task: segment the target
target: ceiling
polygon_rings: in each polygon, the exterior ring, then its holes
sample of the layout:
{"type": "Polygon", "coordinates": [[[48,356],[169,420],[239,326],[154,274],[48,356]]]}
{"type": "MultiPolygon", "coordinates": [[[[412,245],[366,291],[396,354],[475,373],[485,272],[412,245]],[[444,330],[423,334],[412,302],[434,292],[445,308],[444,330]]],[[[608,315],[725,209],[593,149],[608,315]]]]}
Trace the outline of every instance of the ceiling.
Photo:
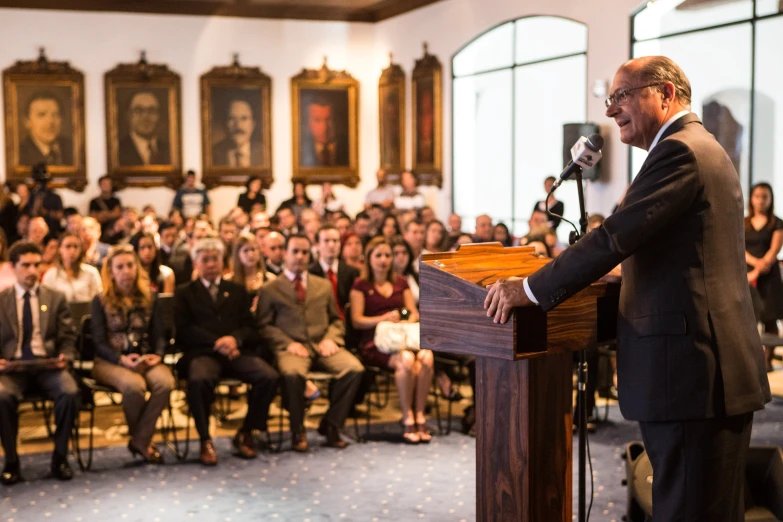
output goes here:
{"type": "Polygon", "coordinates": [[[66,3],[61,0],[0,0],[0,7],[89,11],[101,11],[219,16],[229,16],[255,18],[296,19],[365,22],[378,22],[442,0],[70,0],[66,3]]]}

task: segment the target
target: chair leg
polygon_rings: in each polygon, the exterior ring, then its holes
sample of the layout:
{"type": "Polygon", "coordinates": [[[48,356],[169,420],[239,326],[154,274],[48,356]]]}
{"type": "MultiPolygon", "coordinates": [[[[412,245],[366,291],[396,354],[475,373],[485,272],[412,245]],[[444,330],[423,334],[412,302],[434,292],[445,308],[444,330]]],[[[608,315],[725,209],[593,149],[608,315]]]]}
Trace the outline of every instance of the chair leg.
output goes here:
{"type": "Polygon", "coordinates": [[[430,394],[434,397],[434,407],[438,430],[438,435],[444,435],[444,430],[442,424],[441,414],[440,407],[440,395],[436,380],[434,377],[431,386],[431,390],[430,394]]]}

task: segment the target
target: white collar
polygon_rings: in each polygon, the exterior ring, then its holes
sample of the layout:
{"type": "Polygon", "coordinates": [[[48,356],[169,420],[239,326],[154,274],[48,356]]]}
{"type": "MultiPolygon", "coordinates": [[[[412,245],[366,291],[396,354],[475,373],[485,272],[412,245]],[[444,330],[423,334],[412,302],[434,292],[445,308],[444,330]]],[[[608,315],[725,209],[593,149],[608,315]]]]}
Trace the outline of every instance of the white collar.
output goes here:
{"type": "Polygon", "coordinates": [[[339,260],[335,257],[331,265],[326,263],[323,259],[319,259],[319,263],[322,268],[325,276],[330,269],[336,274],[338,270],[339,260]]]}
{"type": "MultiPolygon", "coordinates": [[[[297,274],[296,274],[287,268],[285,268],[284,271],[285,277],[291,281],[294,281],[297,276],[297,274]]],[[[299,276],[303,282],[303,284],[306,280],[307,274],[306,270],[299,275],[299,276]]]]}
{"type": "MultiPolygon", "coordinates": [[[[13,285],[15,286],[17,299],[22,299],[24,295],[28,291],[17,282],[13,285]]],[[[34,287],[29,290],[31,297],[36,297],[38,293],[39,288],[39,284],[37,282],[34,287]]]]}
{"type": "Polygon", "coordinates": [[[690,110],[684,110],[674,115],[672,118],[671,118],[660,128],[651,145],[648,150],[648,155],[657,144],[666,130],[670,127],[672,123],[684,116],[690,113],[690,110]]]}
{"type": "Polygon", "coordinates": [[[200,278],[201,283],[203,284],[205,288],[209,289],[211,286],[213,284],[217,287],[219,287],[219,286],[221,282],[221,277],[218,277],[215,281],[214,283],[209,282],[203,278],[200,278]]]}

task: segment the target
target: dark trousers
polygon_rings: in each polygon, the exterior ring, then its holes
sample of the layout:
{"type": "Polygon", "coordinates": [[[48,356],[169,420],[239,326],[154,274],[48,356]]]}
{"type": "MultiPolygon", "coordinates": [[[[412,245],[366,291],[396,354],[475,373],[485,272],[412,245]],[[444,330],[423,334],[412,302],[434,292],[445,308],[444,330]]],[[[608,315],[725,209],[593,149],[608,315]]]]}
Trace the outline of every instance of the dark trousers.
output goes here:
{"type": "Polygon", "coordinates": [[[748,453],[752,422],[752,413],[735,416],[702,420],[674,422],[640,422],[644,444],[653,468],[653,522],[744,522],[744,492],[745,470],[748,453]]]}
{"type": "Polygon", "coordinates": [[[313,366],[328,373],[336,375],[333,385],[330,390],[330,406],[324,418],[330,424],[338,428],[342,427],[349,413],[360,385],[364,368],[357,358],[347,350],[340,348],[336,353],[328,357],[322,357],[311,350],[311,357],[301,357],[286,351],[278,352],[277,357],[277,363],[283,378],[283,393],[290,415],[290,423],[292,431],[299,432],[303,427],[304,422],[305,400],[304,394],[307,374],[313,366]]]}
{"type": "Polygon", "coordinates": [[[190,360],[188,368],[188,401],[197,431],[202,441],[209,439],[209,417],[212,403],[214,399],[214,389],[221,378],[235,378],[251,386],[247,396],[249,408],[241,431],[257,430],[266,431],[269,407],[276,391],[279,375],[269,364],[256,356],[244,353],[232,361],[220,354],[199,355],[190,360]]]}
{"type": "Polygon", "coordinates": [[[69,441],[79,409],[80,391],[74,378],[67,370],[54,370],[37,373],[20,373],[0,375],[0,436],[7,461],[18,461],[17,440],[19,425],[18,407],[27,392],[38,392],[54,402],[54,420],[57,428],[54,435],[55,453],[64,459],[67,455],[69,441]]]}

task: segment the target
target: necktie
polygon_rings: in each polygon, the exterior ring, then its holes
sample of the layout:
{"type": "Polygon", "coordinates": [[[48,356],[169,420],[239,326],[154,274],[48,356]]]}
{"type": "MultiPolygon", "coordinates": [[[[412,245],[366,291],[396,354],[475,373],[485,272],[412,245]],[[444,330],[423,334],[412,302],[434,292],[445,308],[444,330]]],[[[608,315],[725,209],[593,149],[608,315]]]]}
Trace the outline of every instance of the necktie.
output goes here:
{"type": "Polygon", "coordinates": [[[329,166],[332,164],[330,151],[329,148],[328,144],[325,144],[321,152],[321,165],[324,166],[329,166]]]}
{"type": "Polygon", "coordinates": [[[217,300],[218,294],[218,285],[215,283],[210,283],[209,288],[208,286],[208,291],[213,302],[214,304],[217,300]]]}
{"type": "Polygon", "coordinates": [[[31,297],[29,292],[25,292],[24,296],[22,328],[22,337],[21,354],[23,360],[27,360],[34,359],[35,357],[32,351],[31,344],[33,329],[32,309],[31,308],[30,297],[31,297]]]}
{"type": "Polygon", "coordinates": [[[160,163],[157,157],[157,149],[153,141],[150,140],[148,143],[149,147],[149,164],[156,164],[160,163]]]}
{"type": "Polygon", "coordinates": [[[302,280],[301,275],[297,274],[294,279],[294,286],[297,297],[300,302],[304,304],[306,297],[306,290],[303,284],[302,280]]]}
{"type": "Polygon", "coordinates": [[[242,161],[243,155],[241,151],[240,150],[236,150],[234,154],[235,164],[236,167],[242,167],[243,165],[242,161]]]}
{"type": "Polygon", "coordinates": [[[344,319],[344,313],[340,304],[337,288],[337,278],[335,273],[330,267],[327,273],[327,277],[331,283],[333,291],[339,314],[341,319],[344,319]]]}
{"type": "Polygon", "coordinates": [[[63,163],[61,158],[62,158],[61,152],[59,147],[57,143],[53,143],[51,147],[49,152],[46,157],[46,163],[52,165],[58,165],[63,163]]]}

